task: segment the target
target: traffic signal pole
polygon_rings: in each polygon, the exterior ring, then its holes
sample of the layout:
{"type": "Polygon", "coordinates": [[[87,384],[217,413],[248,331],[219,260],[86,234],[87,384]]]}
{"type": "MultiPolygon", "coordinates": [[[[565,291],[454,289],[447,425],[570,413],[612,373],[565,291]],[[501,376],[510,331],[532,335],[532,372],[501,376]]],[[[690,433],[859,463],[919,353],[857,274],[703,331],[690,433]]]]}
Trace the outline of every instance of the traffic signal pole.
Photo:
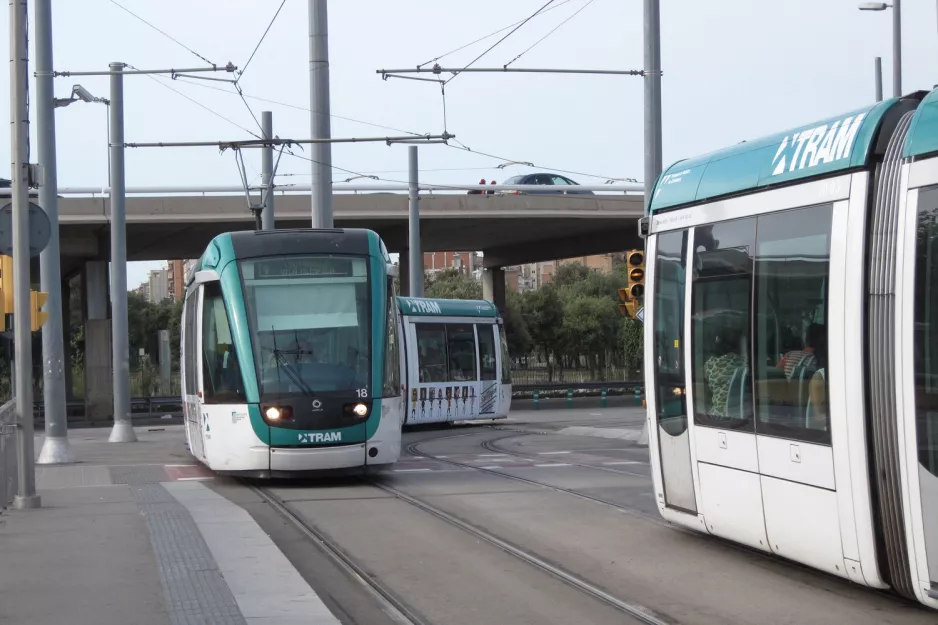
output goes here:
{"type": "Polygon", "coordinates": [[[36,100],[38,160],[44,171],[44,179],[39,191],[39,203],[49,219],[51,229],[49,243],[40,254],[40,273],[41,291],[48,294],[46,310],[48,317],[42,328],[42,358],[45,437],[38,459],[38,464],[62,464],[74,461],[67,435],[65,372],[62,289],[59,238],[59,222],[57,200],[57,174],[53,76],[53,56],[51,0],[35,0],[36,71],[37,95],[36,100]]]}
{"type": "Polygon", "coordinates": [[[20,370],[15,376],[15,400],[17,423],[18,478],[17,491],[13,504],[16,509],[38,508],[42,504],[35,486],[35,471],[33,415],[30,292],[29,207],[28,118],[27,100],[28,76],[28,48],[26,31],[27,15],[27,0],[12,0],[10,4],[11,44],[11,128],[13,228],[14,302],[14,330],[15,366],[20,370]]]}

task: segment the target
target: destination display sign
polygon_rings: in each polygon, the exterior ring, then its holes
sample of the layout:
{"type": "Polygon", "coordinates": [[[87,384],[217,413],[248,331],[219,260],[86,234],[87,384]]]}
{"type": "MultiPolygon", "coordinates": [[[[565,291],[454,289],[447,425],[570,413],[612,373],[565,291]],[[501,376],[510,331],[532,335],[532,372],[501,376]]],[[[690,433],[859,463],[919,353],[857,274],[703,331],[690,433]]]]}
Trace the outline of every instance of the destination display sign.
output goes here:
{"type": "Polygon", "coordinates": [[[339,277],[352,276],[354,259],[323,256],[319,257],[303,256],[305,257],[282,257],[266,260],[259,260],[254,262],[255,278],[282,278],[314,276],[319,277],[334,276],[339,277]]]}

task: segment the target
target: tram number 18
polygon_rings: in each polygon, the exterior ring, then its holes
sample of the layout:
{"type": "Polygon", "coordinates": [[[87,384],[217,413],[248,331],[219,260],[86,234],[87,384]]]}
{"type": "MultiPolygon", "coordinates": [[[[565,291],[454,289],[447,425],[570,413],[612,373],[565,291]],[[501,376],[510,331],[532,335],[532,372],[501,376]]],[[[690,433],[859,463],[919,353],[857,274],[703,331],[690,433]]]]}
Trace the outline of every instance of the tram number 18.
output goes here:
{"type": "Polygon", "coordinates": [[[357,397],[361,399],[369,397],[368,396],[368,390],[365,388],[361,388],[356,391],[357,395],[357,397]]]}

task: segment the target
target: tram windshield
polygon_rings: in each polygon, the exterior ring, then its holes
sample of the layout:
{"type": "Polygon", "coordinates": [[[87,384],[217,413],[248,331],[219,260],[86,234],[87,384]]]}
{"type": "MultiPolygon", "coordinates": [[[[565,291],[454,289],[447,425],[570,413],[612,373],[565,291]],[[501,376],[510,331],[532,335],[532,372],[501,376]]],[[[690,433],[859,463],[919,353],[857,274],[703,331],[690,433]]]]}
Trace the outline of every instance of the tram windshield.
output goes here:
{"type": "Polygon", "coordinates": [[[239,261],[261,397],[296,395],[312,396],[321,392],[357,391],[370,388],[371,334],[368,259],[363,257],[327,255],[277,256],[239,261]]]}

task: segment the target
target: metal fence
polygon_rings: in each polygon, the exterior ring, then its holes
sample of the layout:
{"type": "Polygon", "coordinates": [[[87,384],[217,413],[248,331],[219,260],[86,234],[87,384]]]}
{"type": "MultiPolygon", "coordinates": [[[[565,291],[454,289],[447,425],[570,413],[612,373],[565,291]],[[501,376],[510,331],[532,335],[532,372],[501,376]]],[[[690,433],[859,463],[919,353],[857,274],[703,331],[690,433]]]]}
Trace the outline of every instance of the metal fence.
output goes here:
{"type": "Polygon", "coordinates": [[[10,505],[16,493],[17,471],[16,428],[16,421],[15,400],[11,400],[0,406],[0,507],[10,505]]]}

